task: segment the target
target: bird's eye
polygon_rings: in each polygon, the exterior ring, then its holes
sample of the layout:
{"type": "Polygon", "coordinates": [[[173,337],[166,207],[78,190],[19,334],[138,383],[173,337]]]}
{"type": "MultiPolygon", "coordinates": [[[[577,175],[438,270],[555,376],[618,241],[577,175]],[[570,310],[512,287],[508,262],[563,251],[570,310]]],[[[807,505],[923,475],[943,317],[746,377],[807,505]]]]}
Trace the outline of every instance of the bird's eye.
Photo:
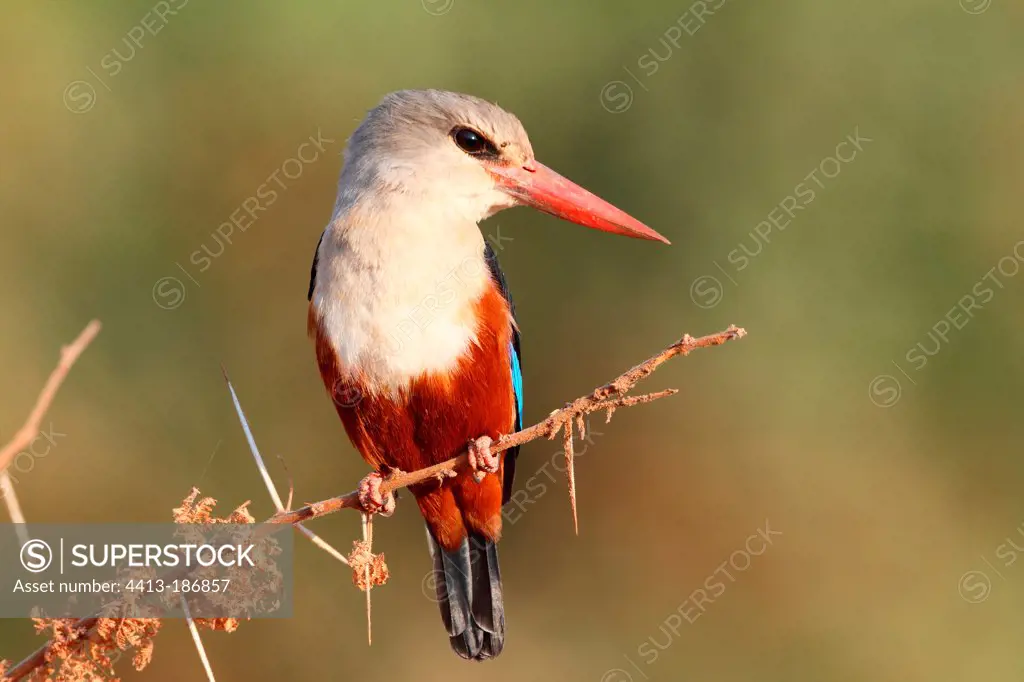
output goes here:
{"type": "Polygon", "coordinates": [[[485,137],[476,131],[469,128],[459,127],[452,131],[452,137],[459,148],[468,154],[475,156],[497,156],[498,152],[494,145],[485,137]]]}

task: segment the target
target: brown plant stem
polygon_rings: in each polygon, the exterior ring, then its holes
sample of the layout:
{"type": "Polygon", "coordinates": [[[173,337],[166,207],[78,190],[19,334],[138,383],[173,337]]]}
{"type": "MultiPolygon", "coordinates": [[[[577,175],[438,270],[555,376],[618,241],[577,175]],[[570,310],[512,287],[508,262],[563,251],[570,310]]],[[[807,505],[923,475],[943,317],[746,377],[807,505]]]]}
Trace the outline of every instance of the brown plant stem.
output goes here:
{"type": "Polygon", "coordinates": [[[0,472],[4,472],[20,451],[29,446],[40,431],[42,421],[64,379],[81,354],[100,331],[102,325],[96,320],[92,320],[71,344],[62,348],[60,360],[57,366],[52,372],[26,421],[13,437],[0,451],[0,472]]]}

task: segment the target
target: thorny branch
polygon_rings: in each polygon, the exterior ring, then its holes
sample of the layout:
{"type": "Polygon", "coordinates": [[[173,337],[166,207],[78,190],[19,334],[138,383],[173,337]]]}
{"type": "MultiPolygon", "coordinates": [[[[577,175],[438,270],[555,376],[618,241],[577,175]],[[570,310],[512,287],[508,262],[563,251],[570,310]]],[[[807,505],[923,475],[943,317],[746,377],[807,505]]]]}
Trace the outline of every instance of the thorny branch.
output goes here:
{"type": "MultiPolygon", "coordinates": [[[[656,355],[629,370],[610,382],[552,412],[546,419],[532,426],[494,441],[490,448],[495,454],[540,438],[554,439],[564,429],[569,475],[572,483],[572,433],[574,424],[583,435],[583,418],[592,413],[606,411],[606,424],[618,408],[648,403],[678,393],[677,388],[635,396],[626,395],[637,383],[651,374],[666,361],[680,355],[687,355],[694,350],[720,345],[747,335],[744,329],[731,325],[727,330],[699,338],[693,338],[688,334],[656,355]]],[[[357,490],[304,506],[295,510],[279,512],[269,519],[267,523],[292,525],[314,519],[347,508],[362,511],[357,490]]],[[[383,494],[430,480],[450,477],[468,466],[468,453],[464,451],[457,456],[438,464],[413,472],[396,472],[385,480],[380,487],[383,494]]],[[[575,492],[571,489],[571,496],[575,500],[575,492]]]]}
{"type": "MultiPolygon", "coordinates": [[[[501,437],[490,446],[495,453],[541,438],[554,439],[561,431],[563,435],[574,520],[576,515],[572,465],[574,429],[585,437],[584,416],[604,410],[609,422],[617,408],[644,404],[677,393],[676,388],[635,396],[625,395],[667,361],[677,356],[684,356],[697,349],[718,346],[747,335],[744,329],[731,325],[727,330],[699,338],[684,335],[680,340],[606,384],[552,412],[546,419],[521,431],[501,437]]],[[[279,528],[299,524],[344,509],[363,510],[356,490],[348,493],[304,506],[295,510],[280,510],[265,522],[279,528]]],[[[446,461],[414,472],[394,472],[380,485],[383,494],[430,480],[442,480],[469,466],[466,451],[446,461]]],[[[6,671],[0,682],[14,682],[25,679],[46,664],[54,642],[50,641],[20,663],[6,671]]],[[[77,633],[79,645],[84,645],[94,636],[98,618],[83,618],[74,623],[72,630],[77,633]]]]}

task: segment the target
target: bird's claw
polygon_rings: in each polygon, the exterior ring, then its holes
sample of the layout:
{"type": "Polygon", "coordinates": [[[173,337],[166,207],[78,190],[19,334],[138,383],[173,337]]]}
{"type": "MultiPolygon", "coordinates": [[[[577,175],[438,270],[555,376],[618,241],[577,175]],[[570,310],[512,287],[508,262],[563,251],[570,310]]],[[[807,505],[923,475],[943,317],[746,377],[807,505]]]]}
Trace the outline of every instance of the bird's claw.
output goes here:
{"type": "Polygon", "coordinates": [[[389,517],[395,512],[396,502],[394,494],[390,492],[383,494],[381,488],[384,478],[379,472],[372,472],[360,481],[358,488],[358,496],[360,504],[365,512],[369,514],[379,514],[385,517],[389,517]]]}
{"type": "Polygon", "coordinates": [[[468,457],[470,466],[474,473],[474,479],[477,483],[481,482],[486,474],[497,474],[500,467],[500,455],[491,451],[492,439],[486,435],[469,442],[468,447],[468,457]]]}

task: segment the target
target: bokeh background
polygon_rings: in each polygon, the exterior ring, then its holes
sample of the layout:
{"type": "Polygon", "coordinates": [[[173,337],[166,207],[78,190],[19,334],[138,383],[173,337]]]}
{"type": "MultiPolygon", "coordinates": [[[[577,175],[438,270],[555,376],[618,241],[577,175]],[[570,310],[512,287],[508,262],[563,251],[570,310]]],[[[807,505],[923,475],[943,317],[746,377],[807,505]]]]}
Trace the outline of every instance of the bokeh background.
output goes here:
{"type": "MultiPolygon", "coordinates": [[[[529,504],[506,529],[502,550],[508,621],[507,651],[484,669],[455,659],[422,584],[429,564],[419,517],[408,499],[376,532],[394,577],[374,595],[374,644],[366,647],[362,596],[343,567],[298,537],[296,618],[245,624],[238,633],[205,635],[212,662],[221,679],[349,679],[375,674],[401,680],[748,680],[1011,679],[1024,670],[1024,560],[1024,506],[1020,406],[1024,390],[1024,244],[1024,171],[1023,6],[1010,0],[683,2],[407,0],[375,3],[7,2],[0,11],[1,108],[0,437],[6,440],[22,422],[64,344],[95,316],[105,329],[72,373],[46,421],[62,435],[46,456],[19,458],[14,485],[29,521],[162,521],[194,484],[229,508],[250,498],[259,517],[273,512],[225,392],[219,366],[228,367],[265,455],[284,457],[300,502],[350,490],[366,472],[325,396],[305,332],[309,263],[332,206],[344,140],[367,109],[394,88],[438,86],[494,99],[522,117],[541,159],[668,235],[671,248],[600,235],[524,209],[500,214],[482,227],[501,238],[500,256],[518,304],[524,339],[527,422],[532,422],[686,333],[705,334],[735,323],[750,331],[743,341],[672,362],[645,385],[682,388],[678,397],[618,413],[577,461],[581,535],[575,538],[554,443],[532,443],[521,456],[520,482],[535,477],[529,504]],[[254,224],[220,244],[213,233],[276,172],[284,186],[254,224]],[[284,165],[317,132],[331,141],[310,163],[284,165]],[[744,548],[768,523],[773,543],[756,557],[744,548]],[[802,204],[790,221],[779,207],[789,196],[802,204]]],[[[152,667],[124,679],[203,679],[186,627],[171,623],[159,635],[152,667]]],[[[28,621],[0,620],[0,657],[19,660],[39,644],[28,621]]],[[[315,530],[344,549],[359,535],[357,514],[343,513],[314,523],[315,530]]]]}

